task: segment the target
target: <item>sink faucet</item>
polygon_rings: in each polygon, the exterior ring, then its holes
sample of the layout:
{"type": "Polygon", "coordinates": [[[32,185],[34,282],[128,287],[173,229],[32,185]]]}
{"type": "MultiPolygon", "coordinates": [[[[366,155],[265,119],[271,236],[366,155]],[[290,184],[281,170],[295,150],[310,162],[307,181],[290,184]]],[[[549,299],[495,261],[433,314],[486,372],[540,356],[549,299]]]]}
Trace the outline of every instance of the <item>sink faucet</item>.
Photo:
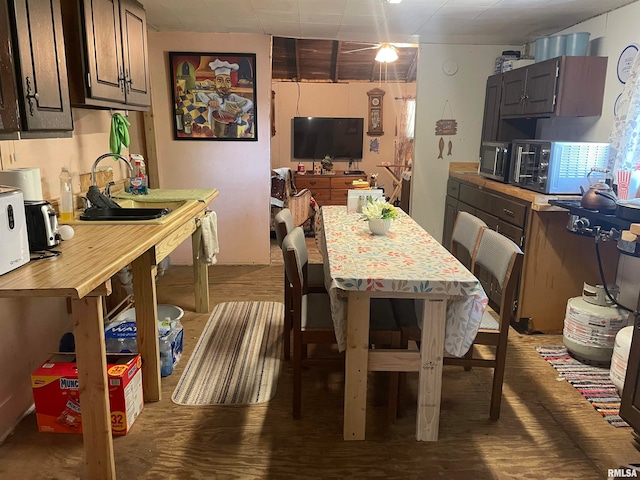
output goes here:
{"type": "Polygon", "coordinates": [[[104,158],[111,157],[116,157],[124,162],[128,168],[128,172],[130,177],[132,176],[133,172],[133,168],[129,160],[125,157],[119,154],[111,153],[106,153],[101,155],[97,158],[93,164],[91,171],[91,177],[92,185],[96,187],[96,170],[97,166],[104,158]]]}

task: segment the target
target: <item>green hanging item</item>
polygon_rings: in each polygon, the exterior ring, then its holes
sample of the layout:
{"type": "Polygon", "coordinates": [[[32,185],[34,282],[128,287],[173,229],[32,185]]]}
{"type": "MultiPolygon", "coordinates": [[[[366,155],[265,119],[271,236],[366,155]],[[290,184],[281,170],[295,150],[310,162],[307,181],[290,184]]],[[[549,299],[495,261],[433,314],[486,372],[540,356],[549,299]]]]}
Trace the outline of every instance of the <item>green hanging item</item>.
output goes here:
{"type": "Polygon", "coordinates": [[[111,120],[110,143],[110,153],[120,154],[123,146],[128,148],[130,144],[130,138],[128,130],[130,123],[121,113],[114,113],[111,120]]]}

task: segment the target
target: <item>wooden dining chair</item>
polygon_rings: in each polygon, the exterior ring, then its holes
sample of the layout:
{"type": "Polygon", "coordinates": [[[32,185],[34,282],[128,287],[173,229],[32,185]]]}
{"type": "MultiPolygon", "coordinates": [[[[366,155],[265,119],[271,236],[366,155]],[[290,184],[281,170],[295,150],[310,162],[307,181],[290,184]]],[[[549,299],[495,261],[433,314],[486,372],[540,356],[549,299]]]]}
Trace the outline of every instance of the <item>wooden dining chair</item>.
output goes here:
{"type": "MultiPolygon", "coordinates": [[[[487,227],[486,223],[477,217],[467,212],[460,211],[457,215],[453,229],[451,242],[449,249],[454,256],[469,269],[471,270],[472,266],[472,260],[478,247],[482,230],[487,227]]],[[[402,347],[406,348],[409,341],[414,341],[419,344],[421,337],[421,332],[418,326],[415,317],[415,301],[411,299],[402,299],[394,298],[392,302],[397,321],[401,328],[402,332],[402,347]]],[[[404,374],[401,374],[401,384],[404,380],[404,374]]],[[[469,352],[469,359],[474,352],[469,352]]]]}
{"type": "Polygon", "coordinates": [[[479,218],[467,212],[459,211],[456,217],[452,233],[451,245],[449,249],[454,256],[469,269],[471,269],[472,261],[474,255],[478,247],[480,238],[481,230],[487,227],[486,223],[479,218]]]}
{"type": "MultiPolygon", "coordinates": [[[[301,417],[302,394],[302,362],[313,361],[305,353],[308,344],[337,344],[331,312],[331,307],[328,293],[309,293],[307,287],[306,274],[308,267],[308,255],[303,230],[297,226],[284,238],[282,246],[285,262],[286,276],[292,287],[293,363],[294,382],[293,395],[293,416],[297,419],[301,417]]],[[[370,327],[370,343],[378,345],[386,345],[392,348],[399,348],[401,339],[400,330],[394,320],[393,311],[389,299],[376,299],[371,300],[370,327]]],[[[392,374],[389,393],[389,416],[395,419],[397,406],[397,374],[392,374]]]]}
{"type": "MultiPolygon", "coordinates": [[[[504,377],[509,328],[518,281],[522,267],[523,253],[517,245],[505,236],[487,228],[481,228],[479,240],[472,260],[472,271],[476,276],[481,268],[493,277],[501,290],[500,317],[496,320],[489,311],[485,310],[479,329],[468,354],[461,358],[445,356],[443,360],[444,365],[464,366],[467,371],[474,367],[486,367],[494,369],[490,406],[490,419],[497,420],[500,415],[503,381],[504,377]],[[490,358],[473,356],[474,348],[478,345],[485,345],[495,348],[494,353],[490,358]]],[[[417,328],[417,318],[414,304],[407,302],[394,302],[393,307],[397,320],[403,317],[403,323],[415,322],[417,328]]]]}
{"type": "MultiPolygon", "coordinates": [[[[284,293],[285,315],[283,334],[283,340],[284,360],[290,360],[291,342],[292,316],[292,286],[285,273],[284,278],[284,293]]],[[[283,240],[294,228],[294,222],[291,212],[288,208],[284,208],[278,212],[274,218],[274,225],[278,246],[282,249],[283,240]]],[[[324,284],[324,264],[309,264],[307,268],[308,279],[307,280],[309,293],[319,293],[326,292],[324,284]]]]}

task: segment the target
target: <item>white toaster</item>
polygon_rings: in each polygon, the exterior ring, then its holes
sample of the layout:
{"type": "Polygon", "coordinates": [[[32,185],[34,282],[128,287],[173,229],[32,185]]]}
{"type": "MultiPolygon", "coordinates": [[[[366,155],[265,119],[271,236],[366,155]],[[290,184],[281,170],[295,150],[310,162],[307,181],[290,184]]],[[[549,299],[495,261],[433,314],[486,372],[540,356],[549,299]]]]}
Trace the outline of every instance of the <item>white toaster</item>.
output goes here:
{"type": "Polygon", "coordinates": [[[29,245],[24,205],[23,194],[21,190],[14,187],[4,186],[0,185],[0,246],[0,275],[4,274],[17,268],[22,265],[30,261],[29,245]]]}

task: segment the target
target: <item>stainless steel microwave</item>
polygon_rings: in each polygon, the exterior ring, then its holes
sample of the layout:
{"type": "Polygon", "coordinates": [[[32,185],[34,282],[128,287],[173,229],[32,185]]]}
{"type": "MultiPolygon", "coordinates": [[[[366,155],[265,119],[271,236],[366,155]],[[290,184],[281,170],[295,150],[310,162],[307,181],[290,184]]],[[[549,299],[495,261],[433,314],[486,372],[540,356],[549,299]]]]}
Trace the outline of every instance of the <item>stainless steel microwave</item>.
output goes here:
{"type": "Polygon", "coordinates": [[[549,141],[545,140],[513,140],[512,145],[512,154],[509,178],[509,183],[534,191],[547,194],[581,194],[580,187],[588,188],[587,174],[594,168],[606,168],[609,155],[609,143],[581,142],[549,141]]]}
{"type": "Polygon", "coordinates": [[[479,175],[495,180],[506,183],[508,182],[510,158],[511,158],[511,144],[503,142],[482,142],[480,152],[479,175]]]}

